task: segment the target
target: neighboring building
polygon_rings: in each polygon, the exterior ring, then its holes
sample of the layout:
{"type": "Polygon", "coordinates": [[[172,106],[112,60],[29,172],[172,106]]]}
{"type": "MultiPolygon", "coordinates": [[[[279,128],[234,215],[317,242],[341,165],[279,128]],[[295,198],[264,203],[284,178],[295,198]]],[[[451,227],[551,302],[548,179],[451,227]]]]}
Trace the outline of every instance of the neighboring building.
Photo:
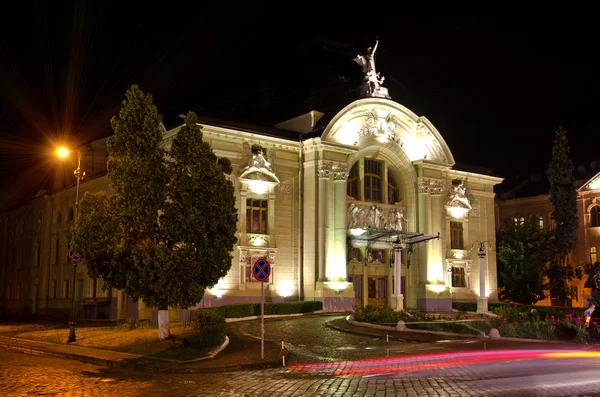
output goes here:
{"type": "MultiPolygon", "coordinates": [[[[554,208],[549,196],[549,184],[544,176],[535,176],[524,179],[515,184],[513,188],[498,196],[497,205],[497,218],[496,223],[501,227],[507,220],[513,222],[521,222],[531,216],[535,216],[538,220],[541,229],[548,233],[556,227],[552,215],[554,208]]],[[[600,172],[589,179],[581,179],[576,181],[578,216],[579,223],[576,240],[576,246],[569,256],[569,260],[574,266],[589,270],[594,262],[598,260],[598,251],[600,247],[600,172]]],[[[576,287],[575,298],[567,301],[551,300],[549,296],[536,304],[549,305],[581,307],[587,306],[586,297],[592,291],[583,288],[587,275],[580,280],[575,278],[568,284],[576,287]]],[[[582,173],[577,173],[579,178],[582,173]]]]}
{"type": "MultiPolygon", "coordinates": [[[[416,308],[426,311],[451,311],[451,300],[478,301],[481,281],[486,289],[480,301],[482,311],[487,309],[487,299],[497,300],[496,259],[494,250],[487,250],[481,266],[477,253],[480,244],[495,247],[494,186],[503,179],[454,167],[455,161],[442,136],[429,121],[390,99],[378,74],[375,80],[368,62],[364,63],[365,83],[361,89],[365,97],[328,116],[312,111],[267,129],[211,120],[200,120],[205,141],[211,145],[217,155],[230,158],[234,171],[230,179],[234,185],[239,216],[237,238],[231,271],[208,292],[198,307],[260,301],[261,285],[252,277],[251,268],[256,259],[264,257],[272,263],[272,274],[265,286],[266,301],[298,300],[322,300],[326,311],[341,311],[365,305],[416,308]]],[[[67,188],[50,193],[42,192],[27,204],[7,211],[0,228],[1,254],[1,307],[4,313],[70,313],[71,299],[75,297],[78,315],[92,317],[101,312],[113,319],[152,318],[155,311],[129,299],[120,291],[102,291],[102,282],[88,279],[85,264],[77,264],[73,278],[73,265],[66,261],[76,189],[72,184],[67,188]]],[[[83,169],[92,175],[81,184],[81,193],[108,190],[105,172],[106,152],[83,150],[83,169]]],[[[166,146],[181,127],[163,131],[166,146]]],[[[97,141],[91,147],[103,147],[103,141],[97,141]]]]}

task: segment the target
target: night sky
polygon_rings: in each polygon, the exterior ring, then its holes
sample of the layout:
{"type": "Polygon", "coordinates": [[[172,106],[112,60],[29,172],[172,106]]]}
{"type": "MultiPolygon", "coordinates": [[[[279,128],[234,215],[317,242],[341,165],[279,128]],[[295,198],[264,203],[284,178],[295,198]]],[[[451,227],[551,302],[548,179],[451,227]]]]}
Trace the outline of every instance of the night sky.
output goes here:
{"type": "Polygon", "coordinates": [[[383,9],[339,11],[344,7],[283,9],[280,2],[183,2],[166,1],[124,2],[104,1],[18,1],[2,3],[0,31],[0,180],[18,189],[3,189],[2,202],[11,204],[28,189],[37,192],[52,176],[51,170],[56,164],[50,152],[58,141],[82,144],[111,134],[109,119],[117,114],[126,90],[133,83],[152,95],[168,129],[181,122],[178,115],[192,109],[200,116],[270,126],[313,109],[332,114],[357,97],[357,89],[362,79],[361,68],[351,60],[378,39],[377,65],[393,100],[430,119],[443,136],[458,163],[487,168],[495,175],[508,178],[548,168],[554,131],[562,124],[567,130],[575,163],[591,171],[590,162],[600,159],[596,142],[600,124],[596,117],[599,99],[598,36],[594,23],[584,15],[572,20],[561,16],[538,18],[454,16],[437,17],[410,12],[387,14],[383,9]]]}

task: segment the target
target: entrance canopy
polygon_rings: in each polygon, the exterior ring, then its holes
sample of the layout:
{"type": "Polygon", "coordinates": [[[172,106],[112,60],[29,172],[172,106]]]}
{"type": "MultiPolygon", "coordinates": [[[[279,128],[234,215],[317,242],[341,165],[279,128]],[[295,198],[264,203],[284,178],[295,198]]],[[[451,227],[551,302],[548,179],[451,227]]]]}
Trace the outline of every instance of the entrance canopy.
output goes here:
{"type": "Polygon", "coordinates": [[[364,229],[364,233],[359,235],[353,232],[348,236],[349,242],[370,245],[376,242],[379,243],[387,243],[393,246],[400,245],[400,248],[411,248],[412,245],[434,239],[439,239],[440,234],[432,235],[421,233],[404,231],[386,230],[375,230],[370,228],[364,229]]]}

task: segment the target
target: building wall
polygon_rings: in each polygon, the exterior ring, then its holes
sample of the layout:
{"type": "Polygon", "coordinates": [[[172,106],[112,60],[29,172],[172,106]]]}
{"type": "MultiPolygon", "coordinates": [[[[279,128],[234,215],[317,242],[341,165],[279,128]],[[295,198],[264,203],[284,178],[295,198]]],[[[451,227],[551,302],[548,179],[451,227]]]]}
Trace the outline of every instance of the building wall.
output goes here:
{"type": "MultiPolygon", "coordinates": [[[[595,248],[600,251],[600,226],[592,227],[590,219],[590,210],[595,205],[595,201],[600,195],[600,190],[578,190],[577,195],[578,220],[579,224],[577,231],[575,248],[569,256],[569,260],[574,266],[588,269],[591,265],[591,249],[595,248]]],[[[552,212],[554,208],[548,194],[531,197],[497,201],[497,214],[501,227],[505,221],[511,222],[532,216],[542,220],[544,232],[550,232],[553,228],[552,212]]],[[[580,280],[575,278],[568,284],[577,287],[576,298],[566,303],[575,307],[583,307],[587,306],[585,297],[591,293],[590,289],[583,287],[587,274],[580,280]]],[[[542,305],[549,305],[553,304],[564,305],[564,302],[553,302],[548,295],[547,298],[536,303],[542,305]]]]}
{"type": "MultiPolygon", "coordinates": [[[[394,255],[389,244],[378,243],[369,248],[383,250],[383,256],[367,260],[366,246],[359,246],[360,256],[358,261],[348,255],[349,236],[347,210],[350,203],[403,211],[406,231],[440,237],[417,245],[414,250],[403,248],[401,261],[403,308],[450,311],[452,300],[476,300],[479,295],[479,263],[477,248],[484,243],[487,250],[484,265],[485,294],[491,300],[497,299],[495,251],[487,248],[495,246],[494,187],[502,179],[452,169],[454,161],[441,136],[427,120],[388,100],[358,102],[335,116],[321,137],[299,141],[272,137],[250,130],[209,125],[203,126],[203,136],[218,156],[230,158],[234,170],[230,178],[235,187],[236,206],[239,212],[236,244],[230,272],[207,292],[197,307],[207,307],[240,302],[258,302],[261,295],[261,284],[247,278],[247,271],[257,257],[265,257],[272,263],[272,275],[264,286],[265,300],[272,301],[303,299],[323,301],[326,310],[338,311],[366,305],[398,307],[399,302],[394,255]],[[382,200],[348,197],[347,178],[353,164],[364,164],[364,159],[375,159],[384,164],[382,200]],[[267,233],[247,231],[247,203],[248,199],[266,201],[267,233]],[[463,218],[457,219],[447,210],[456,181],[461,181],[466,189],[465,200],[473,205],[463,218]],[[257,158],[263,161],[266,190],[258,193],[254,179],[243,175],[257,158]],[[451,222],[462,222],[464,239],[459,250],[451,248],[451,222]],[[386,187],[388,174],[392,175],[399,186],[399,202],[389,202],[386,187]],[[376,136],[383,121],[377,118],[381,108],[387,112],[386,120],[396,120],[384,127],[396,134],[384,139],[376,136]],[[466,268],[467,285],[460,287],[453,285],[452,268],[466,268]],[[352,144],[340,142],[337,134],[347,133],[350,129],[365,135],[352,144]],[[375,287],[376,297],[368,297],[375,287]]],[[[21,207],[9,210],[0,227],[2,271],[3,278],[1,307],[5,313],[32,312],[69,317],[72,305],[73,289],[73,266],[66,258],[72,224],[68,214],[74,208],[75,188],[71,180],[67,188],[58,188],[51,194],[43,194],[21,207]],[[41,245],[39,264],[37,259],[38,241],[41,245]],[[22,285],[17,299],[16,285],[22,285]]],[[[143,302],[134,302],[121,291],[102,291],[102,281],[98,279],[94,301],[94,280],[89,280],[85,263],[75,267],[77,313],[81,316],[96,316],[100,312],[114,320],[132,317],[150,319],[155,317],[155,310],[144,306],[143,302]],[[89,304],[95,301],[103,303],[92,311],[89,304]]],[[[108,191],[105,144],[96,142],[83,150],[82,169],[94,171],[81,184],[81,196],[87,192],[108,191]]],[[[163,133],[167,147],[180,128],[176,128],[163,133]]],[[[182,318],[174,309],[172,318],[182,318]]],[[[365,172],[362,167],[359,172],[362,181],[365,172]]]]}

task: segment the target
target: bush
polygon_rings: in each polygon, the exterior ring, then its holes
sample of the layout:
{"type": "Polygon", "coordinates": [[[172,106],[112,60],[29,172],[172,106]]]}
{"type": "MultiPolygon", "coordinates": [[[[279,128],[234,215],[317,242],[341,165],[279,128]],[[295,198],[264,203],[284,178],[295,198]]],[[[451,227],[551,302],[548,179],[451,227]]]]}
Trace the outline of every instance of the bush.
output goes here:
{"type": "Polygon", "coordinates": [[[126,320],[118,324],[115,328],[119,330],[125,330],[146,329],[151,329],[158,328],[158,324],[152,321],[147,320],[131,319],[126,319],[126,320]]]}
{"type": "MultiPolygon", "coordinates": [[[[297,301],[295,302],[265,302],[264,307],[264,314],[269,315],[286,314],[307,313],[322,310],[322,301],[297,301]]],[[[260,316],[261,312],[261,303],[252,303],[236,304],[220,306],[208,309],[220,314],[225,318],[239,318],[253,316],[260,316]]]]}
{"type": "Polygon", "coordinates": [[[356,321],[385,325],[395,326],[400,320],[405,320],[407,316],[404,311],[394,311],[391,307],[381,308],[376,308],[372,306],[367,306],[364,308],[356,308],[353,313],[353,315],[356,321]]]}
{"type": "Polygon", "coordinates": [[[197,332],[187,338],[194,346],[200,349],[209,349],[223,343],[226,335],[226,324],[222,315],[214,310],[208,309],[197,309],[197,318],[192,322],[192,326],[197,332]]]}

